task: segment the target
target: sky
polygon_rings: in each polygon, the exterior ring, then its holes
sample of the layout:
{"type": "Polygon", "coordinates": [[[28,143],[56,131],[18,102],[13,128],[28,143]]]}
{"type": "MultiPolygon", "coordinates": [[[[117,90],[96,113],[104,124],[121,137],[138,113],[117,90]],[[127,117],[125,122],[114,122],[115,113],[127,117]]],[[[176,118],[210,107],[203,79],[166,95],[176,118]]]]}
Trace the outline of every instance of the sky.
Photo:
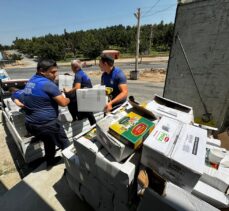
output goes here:
{"type": "Polygon", "coordinates": [[[162,19],[166,23],[174,22],[177,4],[177,0],[98,0],[22,0],[0,0],[0,45],[11,45],[16,38],[29,38],[43,36],[47,34],[58,34],[60,35],[64,33],[64,28],[68,32],[73,32],[81,30],[98,29],[121,24],[125,26],[129,25],[132,26],[136,25],[137,20],[134,15],[139,7],[141,12],[140,25],[161,23],[162,19]]]}

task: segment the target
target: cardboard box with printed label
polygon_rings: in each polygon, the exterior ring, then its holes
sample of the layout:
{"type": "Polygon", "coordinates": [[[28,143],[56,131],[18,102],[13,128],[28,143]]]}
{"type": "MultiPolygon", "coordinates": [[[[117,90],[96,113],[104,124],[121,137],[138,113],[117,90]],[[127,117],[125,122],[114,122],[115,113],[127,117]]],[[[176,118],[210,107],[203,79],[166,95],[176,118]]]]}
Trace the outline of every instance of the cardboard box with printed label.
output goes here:
{"type": "Polygon", "coordinates": [[[189,191],[193,188],[199,179],[203,172],[204,165],[205,159],[206,147],[207,131],[190,125],[184,124],[176,120],[167,117],[163,117],[156,126],[152,133],[148,137],[145,141],[143,145],[143,149],[141,161],[144,165],[156,171],[160,175],[166,179],[183,188],[189,191]]]}
{"type": "Polygon", "coordinates": [[[194,122],[193,111],[192,107],[187,106],[171,100],[166,98],[161,97],[157,95],[155,95],[152,101],[149,102],[145,107],[145,108],[153,113],[156,117],[160,117],[165,116],[178,120],[185,123],[189,123],[194,122]]]}
{"type": "Polygon", "coordinates": [[[109,125],[113,122],[125,115],[125,112],[121,112],[115,115],[111,115],[111,114],[107,116],[98,122],[97,121],[96,128],[96,129],[98,140],[107,150],[112,156],[115,160],[119,162],[131,155],[134,151],[134,149],[124,144],[108,133],[109,125]]]}
{"type": "Polygon", "coordinates": [[[98,87],[79,89],[76,91],[78,108],[78,111],[83,112],[99,112],[103,111],[107,101],[106,96],[105,90],[105,86],[100,86],[98,87]]]}
{"type": "Polygon", "coordinates": [[[141,116],[136,113],[131,111],[132,112],[128,112],[125,116],[113,123],[109,126],[109,133],[122,142],[126,145],[130,146],[132,148],[136,149],[140,147],[147,136],[148,136],[155,126],[153,122],[141,116]]]}

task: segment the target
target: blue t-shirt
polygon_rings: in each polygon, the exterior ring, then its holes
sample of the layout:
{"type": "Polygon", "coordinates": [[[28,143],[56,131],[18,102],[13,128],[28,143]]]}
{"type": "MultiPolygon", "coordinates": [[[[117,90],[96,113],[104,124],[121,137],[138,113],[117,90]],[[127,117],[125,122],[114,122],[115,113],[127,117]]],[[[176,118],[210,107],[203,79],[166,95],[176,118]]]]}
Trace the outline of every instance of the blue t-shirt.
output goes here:
{"type": "MultiPolygon", "coordinates": [[[[111,94],[112,99],[113,99],[118,95],[121,93],[118,86],[121,84],[126,84],[127,82],[126,77],[122,70],[116,67],[115,66],[110,74],[109,74],[105,72],[102,74],[101,83],[101,84],[107,86],[105,87],[109,87],[113,88],[113,92],[111,94]]],[[[126,99],[125,99],[120,102],[116,104],[120,104],[126,101],[126,99]]]]}
{"type": "Polygon", "coordinates": [[[14,101],[16,99],[17,99],[21,102],[23,103],[24,101],[24,89],[20,90],[18,90],[11,95],[11,99],[14,101]]]}
{"type": "Polygon", "coordinates": [[[28,123],[35,124],[39,124],[39,125],[47,123],[57,118],[58,114],[58,105],[56,101],[52,98],[61,95],[61,93],[58,88],[58,87],[54,82],[43,76],[36,74],[28,81],[24,89],[24,101],[26,116],[26,122],[28,123]]]}
{"type": "Polygon", "coordinates": [[[85,72],[81,69],[79,70],[75,73],[75,75],[73,85],[74,87],[74,84],[79,83],[81,84],[81,88],[86,88],[84,87],[88,88],[92,88],[92,84],[90,79],[85,72]]]}

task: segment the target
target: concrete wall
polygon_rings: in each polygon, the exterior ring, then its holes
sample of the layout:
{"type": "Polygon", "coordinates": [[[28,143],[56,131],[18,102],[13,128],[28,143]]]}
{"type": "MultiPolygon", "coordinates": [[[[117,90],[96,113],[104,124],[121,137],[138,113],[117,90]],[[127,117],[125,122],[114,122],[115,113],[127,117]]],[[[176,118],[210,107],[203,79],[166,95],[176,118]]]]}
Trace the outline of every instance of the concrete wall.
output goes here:
{"type": "Polygon", "coordinates": [[[177,10],[175,24],[174,38],[169,60],[168,68],[164,92],[164,97],[192,106],[194,110],[195,121],[202,123],[201,119],[205,111],[202,104],[183,53],[179,42],[176,36],[178,33],[191,67],[197,86],[206,105],[209,113],[212,113],[213,119],[208,124],[213,126],[220,127],[225,120],[224,118],[229,105],[229,21],[229,0],[204,0],[202,1],[198,1],[188,4],[179,4],[177,10]]]}

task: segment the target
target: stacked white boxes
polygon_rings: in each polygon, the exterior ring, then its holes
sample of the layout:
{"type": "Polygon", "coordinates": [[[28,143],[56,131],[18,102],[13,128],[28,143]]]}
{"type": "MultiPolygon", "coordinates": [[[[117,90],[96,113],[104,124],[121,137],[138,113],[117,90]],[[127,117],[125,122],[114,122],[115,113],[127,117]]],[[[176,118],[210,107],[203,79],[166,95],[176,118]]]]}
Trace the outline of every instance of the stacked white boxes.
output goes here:
{"type": "Polygon", "coordinates": [[[198,181],[198,182],[194,188],[192,192],[192,194],[214,206],[218,208],[228,208],[229,206],[229,200],[228,196],[224,194],[224,193],[209,185],[201,181],[198,181]]]}
{"type": "Polygon", "coordinates": [[[143,149],[142,154],[141,163],[147,167],[151,168],[164,178],[185,189],[191,191],[199,179],[203,172],[205,160],[207,134],[206,130],[182,123],[178,121],[164,116],[161,119],[152,132],[148,137],[143,144],[143,149]]]}
{"type": "Polygon", "coordinates": [[[69,178],[67,175],[67,179],[75,180],[76,184],[80,184],[78,190],[76,185],[69,184],[72,190],[81,198],[85,200],[96,210],[128,210],[129,203],[136,192],[136,185],[134,182],[136,171],[140,158],[138,153],[133,154],[127,158],[124,162],[116,162],[113,157],[111,157],[107,150],[97,141],[97,137],[88,140],[84,135],[95,128],[93,125],[89,130],[85,131],[74,138],[74,145],[72,145],[63,151],[63,155],[67,171],[67,174],[71,175],[69,178]]]}
{"type": "Polygon", "coordinates": [[[214,207],[203,201],[194,196],[190,193],[177,186],[170,182],[167,182],[166,184],[162,195],[160,195],[153,190],[154,189],[148,188],[145,192],[143,198],[139,206],[139,207],[138,211],[153,210],[175,210],[179,211],[194,210],[199,210],[206,211],[204,210],[213,211],[219,210],[214,207]]]}
{"type": "Polygon", "coordinates": [[[185,123],[189,124],[192,122],[194,122],[193,111],[192,107],[187,106],[176,102],[166,98],[161,97],[157,95],[155,95],[152,101],[148,102],[145,108],[152,112],[156,117],[160,117],[165,116],[178,120],[185,123]]]}
{"type": "MultiPolygon", "coordinates": [[[[15,105],[16,104],[9,98],[4,99],[4,104],[7,106],[4,110],[3,114],[6,119],[6,123],[9,130],[13,137],[16,144],[26,163],[29,163],[35,160],[44,156],[44,146],[42,141],[36,139],[28,133],[25,127],[25,114],[19,111],[19,107],[15,105]]],[[[86,119],[81,120],[72,122],[71,119],[70,114],[67,108],[63,108],[65,109],[60,109],[59,118],[64,128],[66,134],[70,142],[72,142],[73,137],[77,135],[81,132],[90,128],[90,122],[86,119]]],[[[104,115],[102,111],[94,114],[97,121],[101,119],[104,115]]]]}
{"type": "Polygon", "coordinates": [[[98,139],[98,140],[106,149],[112,156],[117,162],[119,162],[131,155],[134,151],[134,149],[124,144],[108,133],[110,123],[111,125],[112,123],[112,122],[116,121],[124,116],[125,116],[126,112],[124,111],[120,112],[118,112],[115,114],[114,115],[110,114],[108,115],[104,118],[97,122],[96,127],[97,130],[96,131],[98,139]]]}

